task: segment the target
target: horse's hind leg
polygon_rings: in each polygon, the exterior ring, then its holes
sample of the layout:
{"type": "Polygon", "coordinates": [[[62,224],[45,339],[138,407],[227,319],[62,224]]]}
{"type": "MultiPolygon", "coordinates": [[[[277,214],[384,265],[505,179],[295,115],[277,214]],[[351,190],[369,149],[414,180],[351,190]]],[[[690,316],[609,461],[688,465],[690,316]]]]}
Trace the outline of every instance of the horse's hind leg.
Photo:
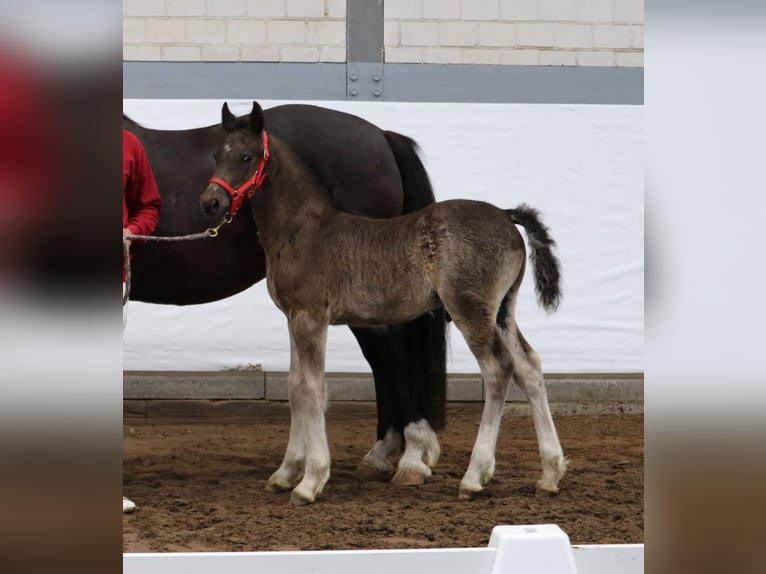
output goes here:
{"type": "Polygon", "coordinates": [[[549,494],[558,492],[558,483],[565,473],[568,462],[564,456],[550,410],[539,357],[520,332],[514,321],[512,327],[505,332],[505,337],[515,361],[514,381],[521,389],[528,399],[530,404],[542,462],[542,475],[536,484],[538,494],[549,494]]]}
{"type": "Polygon", "coordinates": [[[388,352],[388,330],[376,329],[358,329],[351,329],[373,373],[375,387],[377,414],[377,439],[372,448],[361,461],[355,473],[356,477],[363,480],[369,480],[381,477],[387,479],[393,474],[396,462],[401,454],[403,425],[399,416],[396,392],[396,363],[388,352]]]}

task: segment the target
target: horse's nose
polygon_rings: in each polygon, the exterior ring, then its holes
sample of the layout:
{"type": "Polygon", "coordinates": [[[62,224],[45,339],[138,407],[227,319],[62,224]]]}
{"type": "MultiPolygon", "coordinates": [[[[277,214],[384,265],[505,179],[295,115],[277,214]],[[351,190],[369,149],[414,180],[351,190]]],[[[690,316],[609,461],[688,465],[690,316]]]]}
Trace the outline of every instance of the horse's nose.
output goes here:
{"type": "Polygon", "coordinates": [[[213,198],[204,203],[203,209],[207,216],[212,218],[217,215],[220,207],[220,203],[217,198],[213,198]]]}

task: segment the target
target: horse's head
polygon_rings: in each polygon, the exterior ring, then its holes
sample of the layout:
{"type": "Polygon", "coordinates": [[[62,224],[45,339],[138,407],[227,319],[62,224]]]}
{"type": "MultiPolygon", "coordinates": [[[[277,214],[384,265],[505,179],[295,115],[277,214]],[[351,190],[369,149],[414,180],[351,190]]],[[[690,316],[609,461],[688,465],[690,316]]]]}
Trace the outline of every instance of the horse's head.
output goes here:
{"type": "Polygon", "coordinates": [[[263,172],[268,155],[267,137],[263,129],[264,123],[263,110],[257,102],[253,102],[253,108],[248,116],[238,118],[231,113],[226,102],[222,108],[222,125],[226,133],[225,139],[217,151],[213,154],[215,161],[215,168],[209,184],[200,197],[200,203],[203,210],[211,219],[218,220],[228,215],[233,216],[246,196],[259,186],[264,176],[263,172]]]}

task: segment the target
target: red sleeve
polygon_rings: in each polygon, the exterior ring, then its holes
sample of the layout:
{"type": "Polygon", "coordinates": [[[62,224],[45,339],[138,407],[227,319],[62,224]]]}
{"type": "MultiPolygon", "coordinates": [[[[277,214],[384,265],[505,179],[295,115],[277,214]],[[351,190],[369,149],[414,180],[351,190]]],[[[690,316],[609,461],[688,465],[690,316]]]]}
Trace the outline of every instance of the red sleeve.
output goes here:
{"type": "Polygon", "coordinates": [[[123,185],[124,189],[123,204],[123,227],[129,228],[132,233],[139,235],[148,235],[152,234],[157,224],[162,201],[158,189],[150,164],[144,149],[137,137],[127,130],[123,130],[123,185]]]}

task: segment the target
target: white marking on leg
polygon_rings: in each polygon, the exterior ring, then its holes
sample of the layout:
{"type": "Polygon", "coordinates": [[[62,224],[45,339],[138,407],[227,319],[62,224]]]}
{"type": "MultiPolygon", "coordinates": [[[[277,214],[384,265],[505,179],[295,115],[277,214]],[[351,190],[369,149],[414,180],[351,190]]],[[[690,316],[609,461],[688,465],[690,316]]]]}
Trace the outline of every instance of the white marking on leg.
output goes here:
{"type": "Polygon", "coordinates": [[[378,440],[369,452],[365,456],[360,465],[370,467],[383,472],[392,472],[395,464],[399,456],[403,442],[402,435],[391,426],[382,440],[378,440]]]}
{"type": "Polygon", "coordinates": [[[424,418],[416,422],[410,423],[404,429],[405,451],[398,465],[399,471],[413,471],[425,477],[431,476],[431,467],[437,464],[440,454],[440,448],[437,437],[430,425],[424,418]]]}
{"type": "Polygon", "coordinates": [[[514,375],[514,380],[527,397],[530,405],[541,458],[543,473],[537,484],[538,489],[548,492],[558,492],[558,483],[566,471],[568,462],[564,456],[550,410],[539,357],[535,351],[529,350],[527,355],[514,353],[517,365],[514,375]]]}

